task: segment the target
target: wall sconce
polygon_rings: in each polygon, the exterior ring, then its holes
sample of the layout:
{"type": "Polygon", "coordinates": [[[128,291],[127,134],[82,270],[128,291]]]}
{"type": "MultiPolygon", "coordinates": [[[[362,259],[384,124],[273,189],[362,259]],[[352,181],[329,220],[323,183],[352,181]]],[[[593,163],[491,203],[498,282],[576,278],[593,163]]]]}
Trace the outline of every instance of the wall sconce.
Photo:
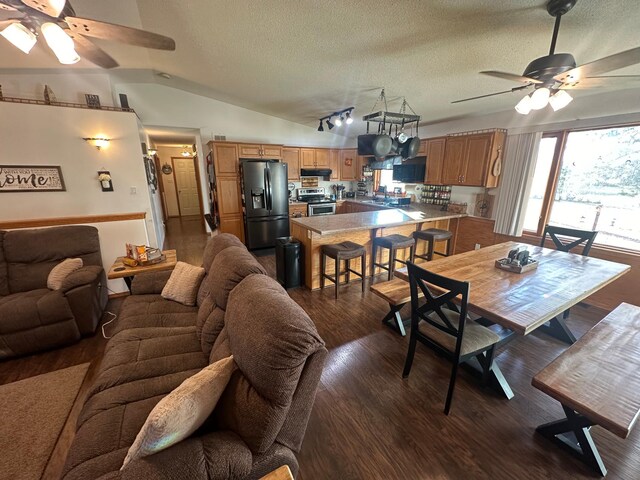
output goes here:
{"type": "Polygon", "coordinates": [[[105,170],[97,171],[98,175],[98,179],[100,183],[103,192],[114,191],[112,180],[110,172],[105,170]]]}
{"type": "Polygon", "coordinates": [[[110,139],[105,137],[86,137],[82,139],[86,141],[86,142],[100,150],[103,148],[107,148],[109,145],[110,139]]]}
{"type": "Polygon", "coordinates": [[[148,155],[153,157],[154,156],[157,154],[157,149],[151,148],[150,147],[147,151],[148,155]]]}

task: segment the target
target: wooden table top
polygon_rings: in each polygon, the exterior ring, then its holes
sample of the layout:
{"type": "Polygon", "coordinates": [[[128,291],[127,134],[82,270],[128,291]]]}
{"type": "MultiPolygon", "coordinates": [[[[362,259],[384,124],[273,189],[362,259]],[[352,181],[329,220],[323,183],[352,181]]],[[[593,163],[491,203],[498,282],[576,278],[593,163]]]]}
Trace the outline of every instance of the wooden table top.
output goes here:
{"type": "Polygon", "coordinates": [[[173,269],[177,262],[177,254],[176,250],[163,250],[163,254],[167,257],[164,261],[152,265],[131,267],[124,265],[122,261],[125,256],[119,257],[115,260],[108,273],[107,278],[110,279],[115,279],[134,276],[141,273],[156,271],[161,271],[173,269]],[[115,271],[115,269],[120,267],[124,267],[124,270],[119,271],[115,271]]]}
{"type": "MultiPolygon", "coordinates": [[[[507,242],[476,250],[439,259],[420,265],[432,272],[461,281],[470,281],[469,309],[476,313],[519,334],[526,335],[564,311],[629,271],[631,266],[516,242],[507,242]],[[495,260],[507,257],[508,251],[519,246],[526,246],[539,264],[537,269],[521,274],[504,271],[494,267],[495,260]]],[[[395,271],[396,276],[408,280],[406,267],[395,271]]]]}
{"type": "Polygon", "coordinates": [[[622,303],[560,356],[534,377],[532,382],[534,386],[622,438],[627,438],[636,421],[640,410],[640,321],[640,307],[622,303]]]}

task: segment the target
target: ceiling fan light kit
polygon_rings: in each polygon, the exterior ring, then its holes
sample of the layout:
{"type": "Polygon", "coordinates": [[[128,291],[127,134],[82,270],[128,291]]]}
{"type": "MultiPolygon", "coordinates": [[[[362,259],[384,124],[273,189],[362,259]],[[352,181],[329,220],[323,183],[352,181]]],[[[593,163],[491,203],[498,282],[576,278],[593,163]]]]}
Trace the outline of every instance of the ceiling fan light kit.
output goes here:
{"type": "Polygon", "coordinates": [[[61,27],[54,23],[48,22],[41,25],[41,30],[48,45],[56,56],[61,64],[74,64],[78,62],[80,58],[75,49],[75,45],[72,39],[64,31],[61,27]]]}
{"type": "Polygon", "coordinates": [[[551,42],[548,55],[536,59],[530,62],[522,75],[493,70],[479,72],[485,75],[518,82],[522,84],[509,90],[457,100],[451,103],[457,103],[509,93],[534,87],[533,93],[522,98],[515,108],[518,113],[527,115],[532,110],[543,109],[548,103],[555,112],[565,107],[574,99],[566,90],[578,88],[586,88],[626,81],[640,80],[639,75],[601,76],[609,72],[640,63],[640,47],[621,52],[578,66],[573,56],[568,53],[555,53],[556,46],[562,16],[569,12],[576,4],[578,0],[548,0],[546,10],[555,20],[551,42]]]}
{"type": "Polygon", "coordinates": [[[0,34],[16,47],[26,54],[28,54],[36,43],[37,41],[37,36],[25,26],[20,23],[12,23],[1,32],[0,34]]]}

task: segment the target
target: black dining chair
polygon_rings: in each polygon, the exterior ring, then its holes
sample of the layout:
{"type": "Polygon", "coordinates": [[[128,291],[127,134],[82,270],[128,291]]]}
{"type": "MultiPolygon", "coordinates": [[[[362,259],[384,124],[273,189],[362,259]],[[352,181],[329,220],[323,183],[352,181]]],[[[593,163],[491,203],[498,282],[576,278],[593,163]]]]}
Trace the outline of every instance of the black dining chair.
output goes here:
{"type": "Polygon", "coordinates": [[[468,282],[457,281],[428,271],[411,262],[407,263],[411,294],[411,329],[409,346],[402,378],[407,378],[412,366],[417,340],[453,362],[444,413],[449,415],[459,365],[475,357],[481,365],[483,372],[483,384],[488,384],[493,363],[495,346],[501,339],[499,335],[469,318],[467,314],[467,309],[470,286],[468,282]],[[419,291],[425,296],[423,302],[419,297],[419,291]],[[438,294],[434,293],[431,287],[436,287],[438,294]]]}

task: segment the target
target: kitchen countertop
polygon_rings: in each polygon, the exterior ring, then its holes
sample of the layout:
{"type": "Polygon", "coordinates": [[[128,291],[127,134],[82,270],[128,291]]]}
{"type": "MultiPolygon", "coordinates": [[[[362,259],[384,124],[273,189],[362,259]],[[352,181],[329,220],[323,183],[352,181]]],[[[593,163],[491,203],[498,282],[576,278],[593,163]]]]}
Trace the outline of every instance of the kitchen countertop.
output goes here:
{"type": "Polygon", "coordinates": [[[449,212],[444,212],[432,206],[422,205],[420,209],[410,206],[406,208],[386,208],[376,211],[307,217],[291,219],[291,222],[297,224],[306,229],[322,235],[354,231],[414,224],[425,222],[464,217],[467,214],[457,214],[449,212]]]}

